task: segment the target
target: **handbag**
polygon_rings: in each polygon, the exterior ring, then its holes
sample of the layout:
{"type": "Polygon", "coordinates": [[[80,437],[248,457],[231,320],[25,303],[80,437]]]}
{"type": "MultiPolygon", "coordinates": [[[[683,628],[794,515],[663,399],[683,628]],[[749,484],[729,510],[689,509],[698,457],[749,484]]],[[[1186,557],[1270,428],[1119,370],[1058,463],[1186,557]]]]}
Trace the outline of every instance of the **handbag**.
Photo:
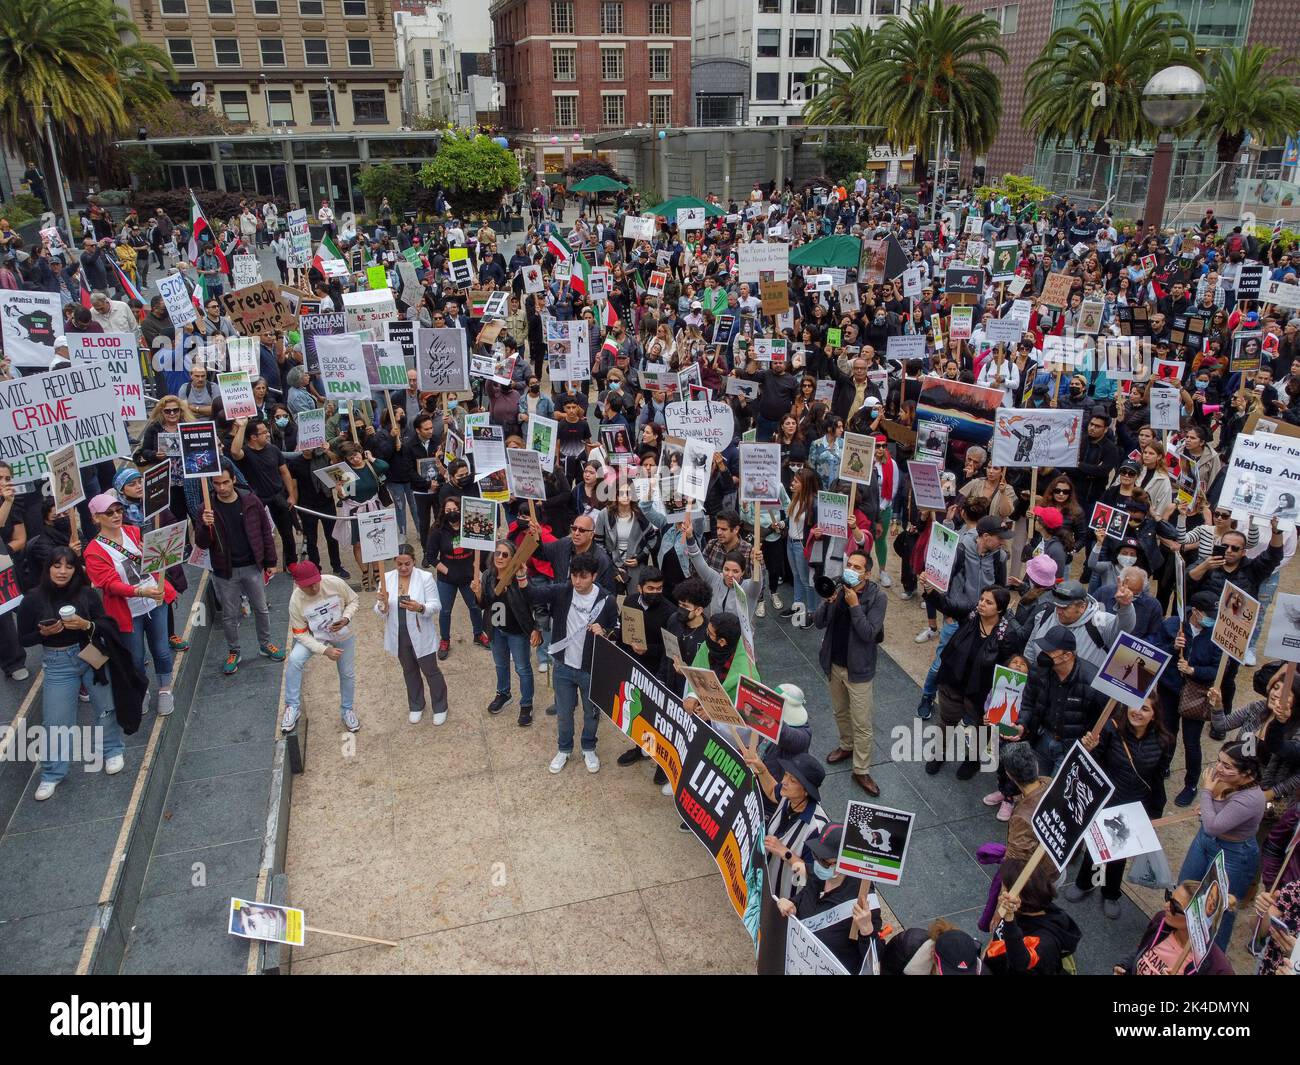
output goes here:
{"type": "Polygon", "coordinates": [[[1179,697],[1178,712],[1180,717],[1192,720],[1203,721],[1209,720],[1211,715],[1211,708],[1207,699],[1208,686],[1190,679],[1185,681],[1179,697]]]}

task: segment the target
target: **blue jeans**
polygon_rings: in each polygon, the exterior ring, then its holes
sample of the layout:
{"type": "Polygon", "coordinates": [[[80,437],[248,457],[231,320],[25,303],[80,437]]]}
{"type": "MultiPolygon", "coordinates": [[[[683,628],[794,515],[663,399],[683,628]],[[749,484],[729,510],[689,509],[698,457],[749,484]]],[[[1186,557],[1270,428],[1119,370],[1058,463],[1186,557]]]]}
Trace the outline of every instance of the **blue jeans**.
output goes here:
{"type": "Polygon", "coordinates": [[[787,561],[791,572],[794,589],[792,608],[797,603],[802,603],[807,613],[806,621],[810,624],[816,609],[814,590],[810,582],[809,565],[803,554],[803,544],[794,538],[786,538],[787,561]]]}
{"type": "MultiPolygon", "coordinates": [[[[1239,900],[1249,888],[1259,867],[1260,853],[1258,842],[1254,837],[1241,841],[1232,842],[1216,839],[1200,828],[1190,847],[1178,875],[1179,880],[1201,880],[1212,867],[1217,853],[1223,852],[1230,892],[1239,900]]],[[[1228,910],[1224,914],[1214,942],[1226,952],[1231,936],[1236,913],[1228,910]]]]}
{"type": "Polygon", "coordinates": [[[492,632],[492,654],[496,670],[496,694],[509,695],[511,689],[509,669],[512,655],[519,680],[521,705],[532,705],[534,693],[534,684],[528,635],[512,634],[499,627],[492,632]]]}
{"type": "MultiPolygon", "coordinates": [[[[1259,605],[1257,616],[1262,619],[1265,615],[1279,585],[1280,579],[1281,567],[1279,567],[1261,584],[1258,595],[1259,605]]],[[[1251,645],[1250,650],[1254,650],[1263,628],[1263,624],[1257,624],[1251,645]]]]}
{"type": "Polygon", "coordinates": [[[1038,758],[1039,770],[1042,775],[1049,776],[1055,776],[1066,755],[1073,744],[1058,740],[1054,737],[1041,736],[1034,748],[1038,758]]]}
{"type": "Polygon", "coordinates": [[[553,659],[554,674],[553,679],[557,710],[558,752],[572,753],[574,740],[574,717],[579,694],[583,702],[584,716],[581,744],[584,751],[595,751],[599,712],[589,698],[591,678],[590,674],[567,665],[560,656],[553,659]]]}
{"type": "Polygon", "coordinates": [[[937,694],[938,678],[941,654],[954,633],[958,630],[959,626],[957,622],[946,620],[941,627],[932,663],[927,674],[922,695],[933,701],[937,694]]]}
{"type": "Polygon", "coordinates": [[[159,604],[147,613],[134,618],[132,631],[123,635],[131,650],[136,667],[141,676],[145,676],[145,644],[147,640],[159,688],[170,687],[172,676],[173,656],[169,641],[168,622],[168,610],[166,604],[159,604]]]}
{"type": "MultiPolygon", "coordinates": [[[[285,674],[285,706],[299,706],[303,673],[306,663],[315,655],[303,644],[296,641],[287,658],[285,674]]],[[[340,715],[352,708],[355,688],[356,637],[352,637],[345,641],[334,645],[342,651],[342,656],[337,663],[340,681],[340,715]]]]}
{"type": "Polygon", "coordinates": [[[111,685],[95,685],[92,667],[78,657],[79,645],[68,648],[45,648],[43,652],[43,725],[46,731],[47,755],[63,754],[63,758],[48,757],[43,763],[41,781],[57,783],[65,778],[69,770],[67,733],[51,731],[76,728],[78,720],[78,693],[83,685],[90,694],[95,727],[101,729],[102,754],[105,759],[124,754],[123,735],[115,715],[111,685]]]}
{"type": "Polygon", "coordinates": [[[452,612],[458,590],[470,613],[475,640],[483,632],[482,613],[468,582],[462,585],[451,584],[438,575],[437,584],[441,608],[439,621],[440,638],[445,641],[450,639],[452,612]]]}
{"type": "Polygon", "coordinates": [[[406,512],[409,510],[413,522],[417,522],[415,498],[410,483],[396,483],[389,481],[387,485],[394,504],[399,531],[399,536],[405,538],[407,527],[406,512]]]}

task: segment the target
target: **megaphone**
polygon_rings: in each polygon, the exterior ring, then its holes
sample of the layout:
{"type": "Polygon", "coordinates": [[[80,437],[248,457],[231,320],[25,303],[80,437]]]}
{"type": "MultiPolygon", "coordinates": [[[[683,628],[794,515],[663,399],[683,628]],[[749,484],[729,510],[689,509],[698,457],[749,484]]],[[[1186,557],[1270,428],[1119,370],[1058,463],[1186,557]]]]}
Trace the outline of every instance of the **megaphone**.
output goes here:
{"type": "Polygon", "coordinates": [[[831,598],[835,593],[837,589],[837,582],[823,573],[814,578],[814,587],[818,595],[824,598],[831,598]]]}

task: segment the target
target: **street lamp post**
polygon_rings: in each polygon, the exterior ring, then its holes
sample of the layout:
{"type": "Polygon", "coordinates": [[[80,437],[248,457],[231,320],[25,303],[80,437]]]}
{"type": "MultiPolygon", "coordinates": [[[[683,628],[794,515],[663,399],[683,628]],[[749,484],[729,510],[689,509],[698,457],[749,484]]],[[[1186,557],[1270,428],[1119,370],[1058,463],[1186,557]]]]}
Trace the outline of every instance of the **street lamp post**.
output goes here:
{"type": "Polygon", "coordinates": [[[50,104],[45,104],[45,129],[49,146],[51,160],[54,170],[54,178],[62,208],[69,240],[75,239],[71,223],[67,191],[64,185],[57,149],[50,120],[50,104]]]}
{"type": "Polygon", "coordinates": [[[934,187],[932,191],[931,218],[931,226],[936,225],[937,210],[940,182],[940,170],[943,154],[943,138],[944,116],[952,112],[946,109],[930,111],[930,114],[939,116],[939,123],[937,133],[934,167],[934,187]]]}
{"type": "Polygon", "coordinates": [[[1191,120],[1201,108],[1206,88],[1204,80],[1198,72],[1188,66],[1174,65],[1156,72],[1143,89],[1141,106],[1145,116],[1159,131],[1144,206],[1144,220],[1148,226],[1161,227],[1167,198],[1172,167],[1173,130],[1191,120]]]}

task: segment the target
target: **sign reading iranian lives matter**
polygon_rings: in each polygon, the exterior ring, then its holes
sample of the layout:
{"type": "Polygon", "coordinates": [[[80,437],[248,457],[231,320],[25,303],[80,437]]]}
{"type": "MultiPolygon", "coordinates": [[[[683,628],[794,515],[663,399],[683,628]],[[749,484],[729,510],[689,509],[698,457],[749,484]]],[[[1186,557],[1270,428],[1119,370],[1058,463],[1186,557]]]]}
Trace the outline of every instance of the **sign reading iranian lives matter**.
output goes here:
{"type": "Polygon", "coordinates": [[[1259,620],[1260,602],[1233,583],[1225,581],[1219,600],[1217,614],[1212,634],[1212,642],[1238,662],[1243,662],[1251,646],[1255,629],[1259,620]]]}
{"type": "Polygon", "coordinates": [[[184,474],[185,478],[197,478],[214,476],[220,471],[218,443],[214,422],[210,421],[180,423],[179,434],[184,474]]]}
{"type": "Polygon", "coordinates": [[[147,416],[144,398],[140,359],[134,334],[127,333],[72,333],[67,334],[70,358],[73,363],[101,363],[106,367],[113,382],[114,391],[119,403],[119,413],[123,422],[144,420],[147,416]]]}
{"type": "Polygon", "coordinates": [[[0,382],[0,458],[11,465],[15,485],[43,480],[48,470],[48,453],[74,443],[80,467],[132,454],[106,366],[99,364],[85,364],[69,368],[0,382]]]}
{"type": "Polygon", "coordinates": [[[898,883],[901,879],[915,814],[855,800],[848,800],[840,851],[835,866],[837,872],[854,877],[889,883],[898,883]]]}
{"type": "Polygon", "coordinates": [[[781,485],[780,471],[781,467],[780,445],[768,443],[741,443],[739,447],[740,465],[740,481],[739,496],[742,504],[757,503],[776,503],[780,501],[781,485]]]}
{"type": "Polygon", "coordinates": [[[1121,632],[1092,682],[1092,687],[1127,707],[1140,707],[1154,688],[1158,678],[1170,660],[1172,655],[1136,637],[1121,632]]]}
{"type": "Polygon", "coordinates": [[[932,525],[925,561],[924,576],[931,586],[940,592],[947,593],[959,543],[959,534],[949,529],[940,522],[935,521],[932,525]]]}
{"type": "Polygon", "coordinates": [[[469,390],[470,386],[465,330],[457,328],[420,328],[418,332],[417,353],[418,388],[425,391],[452,392],[469,390]]]}
{"type": "Polygon", "coordinates": [[[991,464],[996,466],[1025,468],[1040,467],[1074,468],[1077,464],[1083,412],[1079,410],[1000,408],[996,411],[991,464]]]}
{"type": "Polygon", "coordinates": [[[817,497],[817,524],[823,536],[836,537],[847,540],[849,533],[850,514],[848,509],[849,499],[846,494],[819,491],[817,497]]]}
{"type": "Polygon", "coordinates": [[[1079,843],[1098,812],[1106,805],[1114,791],[1114,785],[1079,742],[1075,742],[1039,803],[1031,822],[1034,834],[1058,870],[1064,870],[1079,843]]]}

